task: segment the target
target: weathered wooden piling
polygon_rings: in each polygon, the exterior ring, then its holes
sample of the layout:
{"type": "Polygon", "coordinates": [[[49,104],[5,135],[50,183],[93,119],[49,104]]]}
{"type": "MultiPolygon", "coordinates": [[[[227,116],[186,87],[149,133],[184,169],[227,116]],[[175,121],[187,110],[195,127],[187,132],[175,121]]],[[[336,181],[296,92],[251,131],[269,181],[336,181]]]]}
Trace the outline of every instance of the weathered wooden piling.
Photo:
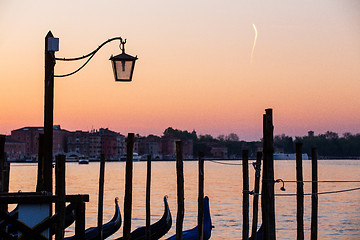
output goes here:
{"type": "Polygon", "coordinates": [[[98,238],[99,240],[103,240],[103,227],[102,229],[103,223],[103,204],[104,188],[105,162],[105,155],[103,154],[101,154],[100,159],[100,164],[99,183],[98,203],[98,219],[97,223],[98,231],[98,238]]]}
{"type": "Polygon", "coordinates": [[[151,230],[150,225],[151,215],[150,206],[151,188],[151,155],[148,155],[147,158],[147,171],[146,190],[146,239],[149,240],[151,239],[151,230]]]}
{"type": "Polygon", "coordinates": [[[75,236],[77,240],[85,240],[85,203],[84,201],[80,201],[76,203],[75,212],[75,236]]]}
{"type": "Polygon", "coordinates": [[[317,154],[317,150],[316,148],[312,148],[311,158],[312,160],[312,185],[311,210],[311,240],[317,240],[318,236],[318,185],[318,167],[317,154]]]}
{"type": "Polygon", "coordinates": [[[248,150],[243,150],[242,153],[242,157],[243,177],[243,233],[242,231],[243,239],[246,240],[249,238],[249,179],[248,160],[248,150]]]}
{"type": "Polygon", "coordinates": [[[58,240],[62,240],[64,239],[65,217],[65,194],[66,196],[65,189],[65,184],[66,159],[65,155],[57,155],[56,157],[55,172],[55,192],[57,199],[56,203],[55,204],[55,211],[58,216],[58,223],[56,228],[55,239],[58,240]]]}
{"type": "Polygon", "coordinates": [[[43,133],[39,133],[38,150],[38,168],[37,181],[36,192],[38,192],[45,191],[44,184],[44,144],[44,135],[43,133]]]}
{"type": "Polygon", "coordinates": [[[296,144],[296,171],[297,191],[297,239],[299,240],[303,240],[304,238],[304,225],[303,221],[304,211],[304,198],[303,181],[302,150],[302,143],[298,142],[296,144]]]}
{"type": "Polygon", "coordinates": [[[252,228],[252,232],[251,236],[253,236],[253,240],[256,240],[256,236],[258,220],[258,207],[259,195],[260,182],[261,168],[261,164],[262,152],[257,152],[257,157],[255,165],[255,178],[253,204],[253,215],[252,228]]]}
{"type": "MultiPolygon", "coordinates": [[[[9,177],[10,165],[7,161],[5,153],[5,146],[6,136],[4,135],[0,135],[0,193],[8,193],[9,187],[9,177]]],[[[0,204],[0,211],[2,211],[6,213],[8,210],[8,204],[4,203],[5,204],[0,204]]],[[[4,239],[1,235],[0,238],[1,240],[4,239]]]]}
{"type": "Polygon", "coordinates": [[[53,119],[54,97],[54,76],[55,56],[55,52],[48,49],[49,38],[53,38],[53,35],[50,30],[45,37],[45,77],[44,88],[45,86],[44,95],[44,170],[43,174],[44,178],[44,191],[52,193],[53,181],[52,176],[53,172],[52,168],[53,158],[53,119]]]}
{"type": "Polygon", "coordinates": [[[129,133],[127,139],[127,150],[126,167],[125,186],[124,207],[124,217],[123,236],[124,240],[130,240],[131,225],[132,203],[132,191],[133,169],[133,155],[134,137],[134,133],[129,133]]]}
{"type": "Polygon", "coordinates": [[[276,239],[275,220],[275,209],[274,186],[274,162],[273,155],[274,151],[273,142],[273,131],[274,127],[273,124],[272,109],[266,109],[266,114],[263,115],[263,168],[262,191],[262,202],[261,200],[262,212],[264,240],[272,240],[276,239]]]}
{"type": "MultiPolygon", "coordinates": [[[[6,158],[5,147],[6,136],[4,135],[0,135],[0,192],[7,193],[9,189],[9,177],[10,165],[6,158]]],[[[5,210],[7,210],[7,206],[3,205],[2,208],[5,210]]]]}
{"type": "Polygon", "coordinates": [[[6,136],[4,135],[0,135],[0,192],[8,192],[8,180],[6,179],[8,174],[7,173],[7,165],[8,165],[5,152],[5,146],[6,136]]]}
{"type": "Polygon", "coordinates": [[[178,207],[176,225],[176,240],[181,240],[183,239],[182,228],[183,230],[184,209],[184,182],[183,167],[182,146],[182,142],[177,140],[176,145],[176,162],[177,182],[177,195],[178,207]]]}
{"type": "Polygon", "coordinates": [[[199,183],[198,190],[198,238],[199,240],[203,240],[203,232],[204,212],[204,154],[203,152],[199,152],[198,171],[199,177],[198,175],[199,179],[198,185],[199,183]]]}

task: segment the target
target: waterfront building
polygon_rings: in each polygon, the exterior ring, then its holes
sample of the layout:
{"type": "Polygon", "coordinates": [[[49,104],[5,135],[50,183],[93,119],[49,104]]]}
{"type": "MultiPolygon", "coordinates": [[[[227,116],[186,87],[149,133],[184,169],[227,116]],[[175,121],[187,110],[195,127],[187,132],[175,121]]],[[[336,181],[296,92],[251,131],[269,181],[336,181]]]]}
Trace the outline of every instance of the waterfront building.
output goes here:
{"type": "Polygon", "coordinates": [[[223,159],[227,159],[228,157],[228,148],[224,146],[212,146],[210,151],[211,155],[215,158],[223,159]]]}
{"type": "Polygon", "coordinates": [[[156,160],[162,159],[161,152],[161,138],[157,136],[151,135],[147,137],[139,137],[135,138],[134,147],[134,152],[137,152],[140,156],[144,156],[142,160],[146,160],[146,155],[150,155],[152,159],[158,159],[156,160]]]}
{"type": "Polygon", "coordinates": [[[68,155],[71,155],[71,153],[76,153],[76,155],[80,155],[85,157],[89,156],[89,132],[86,131],[86,132],[78,130],[74,132],[70,132],[68,136],[67,141],[68,155]]]}
{"type": "Polygon", "coordinates": [[[6,138],[5,145],[5,153],[7,154],[7,158],[9,161],[13,161],[24,160],[25,155],[26,145],[24,142],[16,141],[11,139],[11,136],[7,136],[6,138]]]}
{"type": "MultiPolygon", "coordinates": [[[[28,158],[34,157],[38,154],[39,144],[39,134],[44,132],[43,127],[25,127],[11,131],[11,140],[14,141],[25,143],[25,152],[23,157],[28,158]]],[[[55,125],[53,132],[53,154],[54,156],[58,154],[63,153],[67,151],[66,146],[66,142],[67,136],[69,132],[60,128],[60,125],[55,125]]]]}
{"type": "Polygon", "coordinates": [[[122,155],[126,154],[125,147],[125,136],[124,136],[119,133],[112,131],[107,128],[100,128],[99,130],[99,134],[101,138],[101,149],[104,154],[106,159],[111,160],[119,160],[121,156],[122,155]]]}
{"type": "MultiPolygon", "coordinates": [[[[179,138],[171,137],[162,137],[161,140],[161,152],[164,159],[175,159],[176,157],[176,142],[180,140],[179,138]]],[[[182,141],[183,153],[183,158],[185,159],[189,159],[193,158],[193,140],[191,139],[183,139],[185,140],[181,140],[182,141]]]]}

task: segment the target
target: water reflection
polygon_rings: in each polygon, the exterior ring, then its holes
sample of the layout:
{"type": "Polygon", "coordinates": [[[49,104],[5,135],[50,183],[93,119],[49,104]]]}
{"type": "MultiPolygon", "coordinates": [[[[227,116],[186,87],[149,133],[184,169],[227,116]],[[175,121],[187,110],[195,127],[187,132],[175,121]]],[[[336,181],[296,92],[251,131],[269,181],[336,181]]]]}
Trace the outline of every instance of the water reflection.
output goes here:
{"type": "MultiPolygon", "coordinates": [[[[213,224],[212,239],[241,239],[242,233],[242,165],[221,165],[211,162],[205,162],[205,193],[210,199],[210,207],[213,224]]],[[[360,191],[346,193],[323,195],[319,195],[319,239],[360,239],[360,191]]],[[[175,234],[176,214],[177,210],[176,201],[176,167],[175,162],[152,162],[151,219],[153,223],[163,215],[163,196],[168,195],[168,201],[173,217],[173,225],[170,231],[165,237],[175,234]]],[[[67,194],[90,194],[90,201],[86,206],[86,227],[95,226],[97,221],[97,212],[99,168],[99,163],[91,163],[87,165],[80,165],[76,163],[67,163],[66,168],[67,194]]],[[[121,162],[107,162],[105,169],[104,222],[110,220],[114,213],[114,198],[119,197],[120,208],[123,208],[125,163],[121,162]]],[[[197,193],[198,187],[197,162],[184,162],[185,190],[185,209],[184,230],[194,227],[197,222],[197,193]]],[[[276,197],[276,226],[278,239],[294,239],[296,235],[296,197],[276,197]]],[[[132,229],[145,225],[145,202],[146,162],[135,162],[133,178],[133,200],[132,229]]],[[[332,161],[319,161],[319,180],[360,180],[360,161],[332,160],[332,161]]],[[[33,164],[11,164],[10,191],[34,191],[36,186],[37,166],[33,164]]],[[[275,179],[295,180],[295,161],[275,161],[275,179]]],[[[360,183],[319,183],[319,192],[338,190],[359,187],[360,183]]],[[[310,239],[310,228],[311,200],[310,196],[306,196],[304,214],[305,238],[310,239]]],[[[311,161],[304,161],[304,180],[311,180],[311,161]]],[[[286,193],[296,193],[296,183],[285,183],[286,193]]],[[[254,171],[250,166],[250,190],[254,183],[254,171]]],[[[311,183],[305,183],[303,190],[307,193],[311,192],[311,183]]],[[[122,228],[116,233],[110,239],[122,236],[122,228]]],[[[276,193],[283,193],[280,189],[281,185],[276,183],[276,193]]],[[[72,225],[66,234],[71,235],[74,229],[72,225]]],[[[250,198],[250,208],[253,202],[250,198]]]]}

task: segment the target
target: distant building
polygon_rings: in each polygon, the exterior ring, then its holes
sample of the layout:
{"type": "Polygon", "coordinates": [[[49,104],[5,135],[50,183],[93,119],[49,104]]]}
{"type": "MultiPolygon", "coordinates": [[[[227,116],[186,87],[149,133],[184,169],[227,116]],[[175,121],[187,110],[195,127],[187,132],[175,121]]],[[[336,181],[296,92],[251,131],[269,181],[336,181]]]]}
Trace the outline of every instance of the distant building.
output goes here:
{"type": "Polygon", "coordinates": [[[101,137],[99,133],[94,131],[93,131],[89,134],[88,141],[88,157],[94,159],[99,159],[100,157],[102,147],[101,146],[101,137]]]}
{"type": "MultiPolygon", "coordinates": [[[[161,152],[163,156],[163,158],[168,159],[175,159],[176,157],[176,142],[181,140],[180,139],[172,137],[162,137],[161,140],[161,152]]],[[[193,140],[191,139],[185,139],[187,140],[182,140],[183,156],[184,159],[189,159],[193,158],[193,140]]]]}
{"type": "MultiPolygon", "coordinates": [[[[11,140],[20,142],[25,143],[25,152],[24,157],[30,157],[38,155],[39,143],[39,134],[44,132],[43,127],[25,127],[11,131],[11,140]]],[[[53,131],[53,155],[56,155],[60,153],[63,153],[67,151],[66,146],[67,141],[66,140],[69,132],[61,129],[59,125],[55,125],[53,131]]]]}
{"type": "Polygon", "coordinates": [[[68,135],[70,132],[66,130],[62,129],[61,129],[60,125],[54,125],[53,130],[53,155],[63,154],[67,152],[68,151],[67,146],[67,139],[68,135]]]}
{"type": "Polygon", "coordinates": [[[106,128],[106,129],[101,128],[99,131],[94,131],[94,130],[90,132],[86,131],[77,131],[69,133],[67,142],[68,148],[68,154],[72,154],[70,153],[73,152],[92,159],[100,159],[101,153],[104,153],[106,159],[115,160],[119,159],[124,152],[125,144],[125,137],[122,135],[106,128]]]}
{"type": "Polygon", "coordinates": [[[212,146],[210,151],[211,155],[215,158],[226,159],[228,158],[228,148],[224,146],[212,146]]]}
{"type": "Polygon", "coordinates": [[[12,140],[10,136],[8,137],[6,137],[5,146],[5,152],[7,155],[7,159],[11,161],[22,160],[24,160],[26,148],[26,143],[18,141],[12,140]]]}
{"type": "Polygon", "coordinates": [[[70,154],[73,153],[80,154],[80,155],[88,157],[89,155],[89,132],[79,131],[80,130],[73,132],[68,133],[67,144],[68,155],[72,155],[70,154]]]}
{"type": "Polygon", "coordinates": [[[161,153],[161,141],[160,137],[151,135],[147,137],[136,138],[134,144],[134,152],[137,152],[140,156],[150,155],[152,159],[160,159],[162,158],[161,153]]]}
{"type": "Polygon", "coordinates": [[[125,136],[124,136],[119,133],[112,131],[107,128],[106,129],[102,128],[99,129],[99,134],[101,138],[101,143],[102,151],[104,154],[106,159],[116,160],[120,159],[121,155],[125,155],[125,136]]]}
{"type": "Polygon", "coordinates": [[[314,137],[314,131],[308,131],[308,137],[314,137]]]}
{"type": "Polygon", "coordinates": [[[24,157],[30,157],[34,155],[38,154],[38,145],[39,133],[43,133],[43,127],[26,127],[22,128],[11,131],[11,140],[25,143],[25,152],[24,157]]]}

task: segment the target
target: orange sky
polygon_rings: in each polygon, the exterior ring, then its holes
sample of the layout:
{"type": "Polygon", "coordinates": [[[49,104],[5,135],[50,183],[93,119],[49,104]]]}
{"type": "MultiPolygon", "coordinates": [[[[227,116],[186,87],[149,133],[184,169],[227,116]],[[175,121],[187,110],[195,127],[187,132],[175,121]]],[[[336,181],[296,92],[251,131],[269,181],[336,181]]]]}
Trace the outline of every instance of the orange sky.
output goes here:
{"type": "MultiPolygon", "coordinates": [[[[265,108],[274,108],[275,134],[286,134],[292,136],[305,136],[308,130],[313,130],[317,134],[330,130],[341,134],[345,132],[360,133],[360,2],[355,0],[287,1],[241,1],[229,0],[169,1],[163,0],[121,1],[37,1],[1,0],[0,5],[0,102],[0,134],[10,134],[11,130],[27,126],[43,126],[44,37],[50,29],[60,40],[60,51],[56,53],[56,57],[78,57],[90,52],[108,38],[119,36],[127,38],[126,53],[139,56],[132,83],[114,83],[109,57],[120,52],[117,41],[104,46],[84,69],[71,77],[55,79],[55,99],[54,122],[69,130],[88,130],[106,127],[122,133],[134,132],[142,135],[153,134],[161,135],[168,126],[215,136],[234,132],[243,140],[259,140],[262,135],[262,116],[265,108]],[[255,34],[252,24],[256,24],[258,36],[251,64],[250,60],[255,34]]],[[[55,68],[55,74],[67,73],[77,68],[80,63],[58,63],[55,68]]]]}

